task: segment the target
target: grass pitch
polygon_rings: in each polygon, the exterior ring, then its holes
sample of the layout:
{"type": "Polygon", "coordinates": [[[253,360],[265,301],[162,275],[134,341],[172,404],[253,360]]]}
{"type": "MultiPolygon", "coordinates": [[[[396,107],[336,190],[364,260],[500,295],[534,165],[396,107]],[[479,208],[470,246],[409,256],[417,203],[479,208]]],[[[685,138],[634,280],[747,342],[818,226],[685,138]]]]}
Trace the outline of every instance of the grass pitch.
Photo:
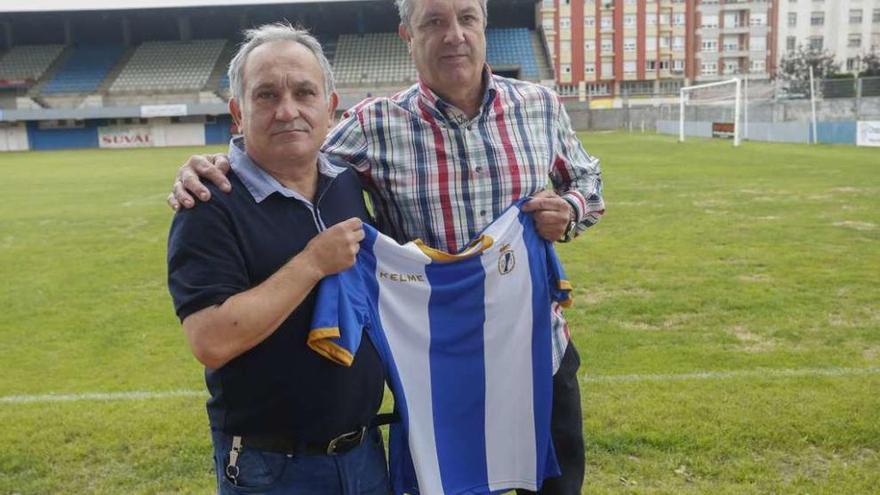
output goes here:
{"type": "MultiPolygon", "coordinates": [[[[682,146],[666,135],[583,134],[585,148],[602,159],[608,208],[606,218],[576,242],[559,249],[576,289],[576,304],[567,314],[583,361],[581,386],[588,460],[585,493],[876,493],[880,478],[880,160],[876,149],[748,143],[736,150],[728,142],[692,140],[682,146]]],[[[165,288],[165,239],[172,212],[163,204],[175,170],[186,156],[206,148],[118,151],[35,152],[0,154],[0,419],[0,493],[212,493],[214,485],[200,366],[189,353],[165,288]],[[197,393],[149,399],[110,400],[113,392],[180,391],[197,393]],[[45,394],[69,394],[49,401],[45,394]]]]}

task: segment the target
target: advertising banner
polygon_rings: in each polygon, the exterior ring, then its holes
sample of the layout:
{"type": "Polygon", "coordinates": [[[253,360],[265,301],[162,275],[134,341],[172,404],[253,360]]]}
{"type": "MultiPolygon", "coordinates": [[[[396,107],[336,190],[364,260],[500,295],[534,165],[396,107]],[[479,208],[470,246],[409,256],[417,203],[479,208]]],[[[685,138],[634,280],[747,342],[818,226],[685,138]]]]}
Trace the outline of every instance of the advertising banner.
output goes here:
{"type": "Polygon", "coordinates": [[[880,121],[859,121],[857,128],[857,146],[869,146],[880,147],[880,121]]]}
{"type": "Polygon", "coordinates": [[[147,127],[98,127],[98,137],[99,147],[104,148],[126,148],[149,147],[154,146],[151,128],[147,127]]]}

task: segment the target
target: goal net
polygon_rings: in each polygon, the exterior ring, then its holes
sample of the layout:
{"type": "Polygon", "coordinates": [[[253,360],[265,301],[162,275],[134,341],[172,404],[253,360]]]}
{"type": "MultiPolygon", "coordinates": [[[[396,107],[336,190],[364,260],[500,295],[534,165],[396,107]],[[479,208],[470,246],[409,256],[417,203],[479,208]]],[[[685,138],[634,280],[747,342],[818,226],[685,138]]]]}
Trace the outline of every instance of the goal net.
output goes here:
{"type": "Polygon", "coordinates": [[[742,103],[741,98],[741,80],[737,78],[723,81],[684,87],[680,91],[679,132],[679,141],[684,142],[686,134],[728,138],[732,138],[735,147],[740,144],[742,103]],[[694,132],[685,132],[690,129],[694,132]]]}

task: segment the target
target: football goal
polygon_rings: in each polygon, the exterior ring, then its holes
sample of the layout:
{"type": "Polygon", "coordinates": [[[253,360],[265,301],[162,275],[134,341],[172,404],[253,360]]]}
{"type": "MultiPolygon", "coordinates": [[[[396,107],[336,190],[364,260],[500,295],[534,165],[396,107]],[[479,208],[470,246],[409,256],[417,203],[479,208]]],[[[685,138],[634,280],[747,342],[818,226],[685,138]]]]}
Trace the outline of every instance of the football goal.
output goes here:
{"type": "Polygon", "coordinates": [[[684,143],[686,132],[686,121],[706,123],[711,123],[711,136],[733,138],[733,146],[739,146],[741,131],[740,127],[742,104],[741,93],[741,81],[738,77],[733,79],[684,87],[680,90],[679,134],[679,141],[684,143]],[[688,113],[689,108],[693,109],[688,113]]]}

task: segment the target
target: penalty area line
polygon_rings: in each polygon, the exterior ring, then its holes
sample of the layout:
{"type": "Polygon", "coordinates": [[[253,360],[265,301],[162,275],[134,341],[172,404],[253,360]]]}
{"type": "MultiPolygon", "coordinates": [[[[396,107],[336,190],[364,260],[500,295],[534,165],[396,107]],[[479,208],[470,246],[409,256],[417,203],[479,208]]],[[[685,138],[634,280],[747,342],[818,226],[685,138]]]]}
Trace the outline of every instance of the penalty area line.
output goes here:
{"type": "Polygon", "coordinates": [[[709,380],[743,378],[777,378],[800,377],[839,377],[880,374],[880,368],[876,367],[856,368],[808,368],[743,370],[729,371],[712,371],[676,374],[639,374],[617,375],[593,375],[581,374],[581,381],[587,383],[618,383],[659,382],[669,382],[693,380],[709,380]]]}
{"type": "MultiPolygon", "coordinates": [[[[693,380],[711,380],[741,378],[777,378],[800,377],[838,377],[875,375],[880,374],[880,367],[854,368],[837,368],[766,369],[730,371],[712,371],[675,374],[580,375],[580,380],[584,383],[628,383],[651,382],[671,382],[693,380]]],[[[61,393],[52,393],[36,395],[20,395],[0,396],[0,404],[20,404],[66,402],[134,401],[143,400],[157,400],[173,398],[191,398],[208,399],[208,392],[203,390],[170,390],[168,391],[127,391],[117,392],[61,393]]]]}

